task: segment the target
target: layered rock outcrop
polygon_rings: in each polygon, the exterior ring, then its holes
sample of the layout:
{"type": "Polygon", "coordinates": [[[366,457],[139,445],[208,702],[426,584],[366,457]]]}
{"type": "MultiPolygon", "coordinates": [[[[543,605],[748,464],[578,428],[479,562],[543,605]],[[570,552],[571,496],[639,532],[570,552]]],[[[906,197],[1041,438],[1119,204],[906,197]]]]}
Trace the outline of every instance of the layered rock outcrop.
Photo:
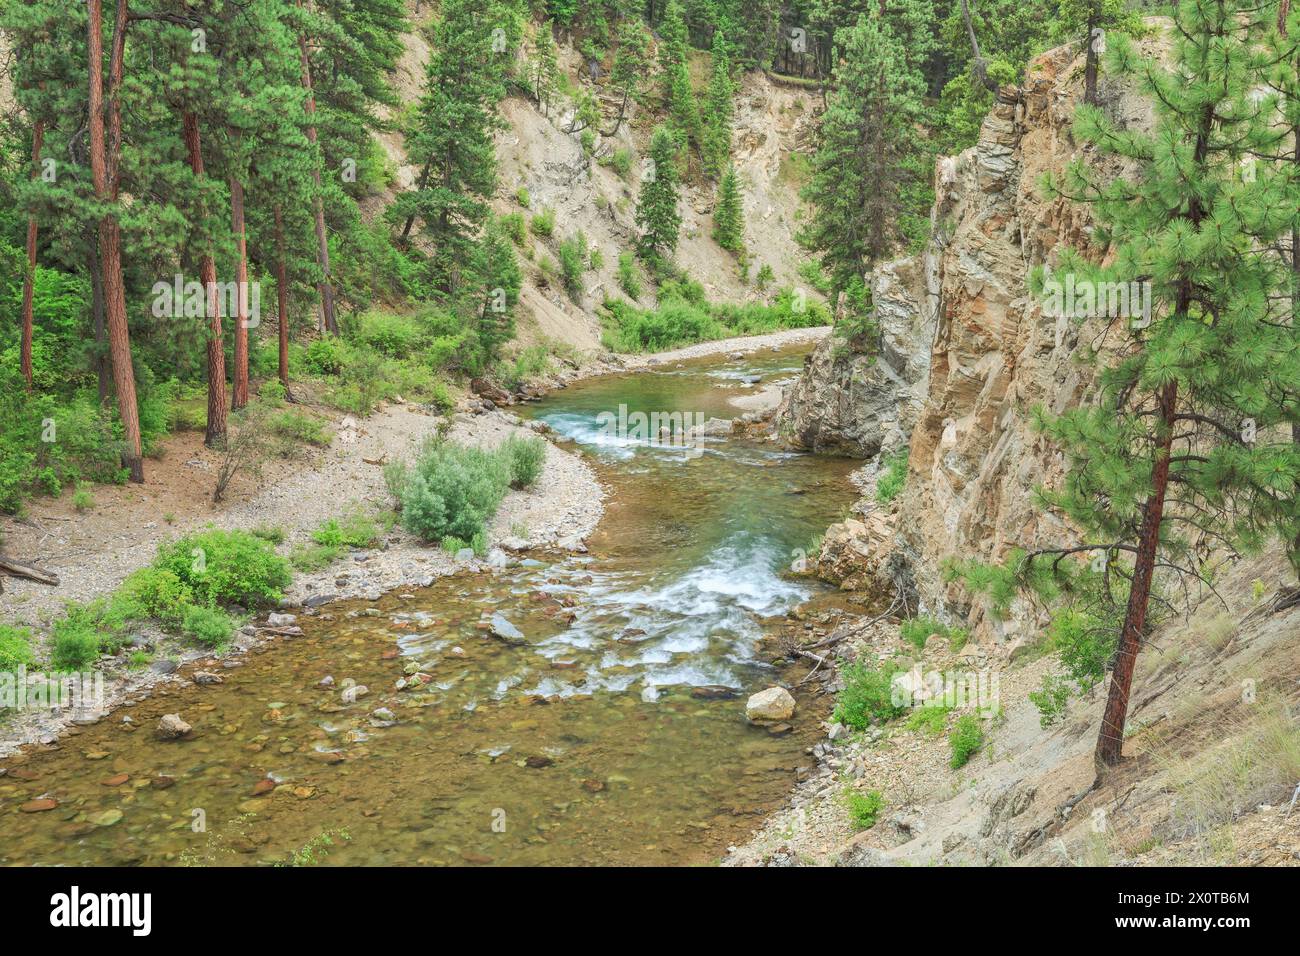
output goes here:
{"type": "Polygon", "coordinates": [[[937,266],[932,254],[892,261],[878,269],[873,278],[873,300],[880,332],[879,355],[867,355],[853,350],[842,336],[830,335],[807,358],[802,376],[787,392],[773,419],[778,438],[802,450],[864,458],[903,447],[920,413],[926,392],[930,347],[935,323],[937,298],[931,291],[937,266]]]}
{"type": "MultiPolygon", "coordinates": [[[[854,360],[836,365],[833,355],[815,354],[782,409],[788,434],[805,447],[827,450],[837,440],[869,454],[888,445],[884,435],[911,427],[908,478],[886,536],[877,530],[859,542],[847,525],[829,530],[826,540],[839,542],[835,576],[856,583],[887,568],[893,580],[878,580],[881,589],[897,585],[899,561],[907,565],[923,611],[963,622],[978,639],[1004,644],[1029,635],[1039,623],[1029,607],[1015,607],[1005,620],[987,615],[959,582],[946,581],[943,569],[949,559],[1002,560],[1012,548],[1070,542],[1075,535],[1060,516],[1034,502],[1034,489],[1058,483],[1066,465],[1058,450],[1031,427],[1035,405],[1058,413],[1085,400],[1095,382],[1094,368],[1076,360],[1081,342],[1104,347],[1100,323],[1046,315],[1027,287],[1030,273],[1066,247],[1086,250],[1091,226],[1087,206],[1043,196],[1042,174],[1062,171],[1077,156],[1096,161],[1072,136],[1073,111],[1082,94],[1082,60],[1073,46],[1044,53],[1031,64],[1022,87],[1007,91],[985,120],[976,146],[937,163],[932,242],[922,257],[881,270],[887,287],[895,276],[913,276],[909,296],[882,296],[877,302],[883,324],[933,333],[926,346],[900,365],[887,349],[877,371],[908,369],[921,395],[901,387],[895,407],[884,411],[887,389],[868,390],[853,380],[854,360]],[[845,568],[844,554],[864,553],[860,573],[845,568]]],[[[1150,124],[1151,107],[1134,88],[1115,82],[1102,82],[1100,106],[1123,126],[1150,124]]],[[[868,513],[879,506],[865,498],[857,510],[868,513]]]]}

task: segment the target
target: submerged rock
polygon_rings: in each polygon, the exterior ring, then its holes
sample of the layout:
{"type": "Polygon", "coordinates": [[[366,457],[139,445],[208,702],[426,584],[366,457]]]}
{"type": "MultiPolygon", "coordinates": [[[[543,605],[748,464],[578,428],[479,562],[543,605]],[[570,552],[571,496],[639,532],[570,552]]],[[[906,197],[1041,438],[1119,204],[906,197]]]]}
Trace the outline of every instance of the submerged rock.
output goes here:
{"type": "Polygon", "coordinates": [[[527,643],[525,635],[498,612],[492,615],[489,621],[489,634],[512,645],[522,645],[527,643]]]}
{"type": "Polygon", "coordinates": [[[752,722],[771,721],[776,722],[788,720],[793,714],[795,709],[795,699],[784,687],[772,687],[752,695],[748,700],[746,706],[746,716],[752,722]]]}
{"type": "Polygon", "coordinates": [[[157,727],[157,733],[160,738],[166,740],[173,740],[182,738],[191,732],[192,727],[176,714],[167,714],[160,718],[157,727]]]}

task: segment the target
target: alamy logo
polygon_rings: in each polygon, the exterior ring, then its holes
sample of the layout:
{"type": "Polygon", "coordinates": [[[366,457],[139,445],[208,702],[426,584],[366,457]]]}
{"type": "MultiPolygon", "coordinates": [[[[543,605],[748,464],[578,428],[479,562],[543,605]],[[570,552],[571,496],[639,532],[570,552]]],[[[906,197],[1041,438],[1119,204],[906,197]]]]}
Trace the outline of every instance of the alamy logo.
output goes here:
{"type": "Polygon", "coordinates": [[[619,442],[661,448],[685,449],[688,455],[695,457],[703,453],[700,437],[708,419],[703,413],[677,412],[629,412],[627,404],[620,404],[617,414],[606,410],[598,414],[597,422],[606,438],[619,442]]]}
{"type": "Polygon", "coordinates": [[[185,281],[184,275],[176,274],[171,284],[161,280],[152,287],[153,299],[151,311],[154,318],[200,318],[206,316],[209,303],[215,301],[222,316],[246,316],[245,327],[251,329],[260,326],[260,283],[217,282],[208,284],[193,280],[185,281]]]}
{"type": "Polygon", "coordinates": [[[51,896],[50,926],[62,928],[95,927],[130,927],[136,937],[148,936],[151,931],[151,893],[90,893],[82,894],[78,886],[73,885],[69,893],[59,893],[51,896]]]}
{"type": "Polygon", "coordinates": [[[1063,280],[1050,275],[1043,283],[1043,314],[1047,316],[1076,318],[1117,317],[1130,318],[1135,328],[1145,328],[1150,325],[1152,306],[1151,284],[1145,281],[1123,282],[1096,282],[1085,279],[1077,279],[1073,273],[1067,273],[1063,280]]]}

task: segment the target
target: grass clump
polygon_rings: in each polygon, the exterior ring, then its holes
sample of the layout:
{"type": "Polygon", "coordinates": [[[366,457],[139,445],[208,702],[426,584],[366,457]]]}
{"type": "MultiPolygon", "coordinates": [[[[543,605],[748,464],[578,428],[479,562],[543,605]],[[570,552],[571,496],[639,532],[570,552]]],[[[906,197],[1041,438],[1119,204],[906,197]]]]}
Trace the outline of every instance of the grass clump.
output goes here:
{"type": "Polygon", "coordinates": [[[845,796],[845,800],[851,822],[855,830],[861,831],[871,829],[876,823],[880,813],[886,805],[883,796],[879,791],[872,790],[865,793],[850,789],[845,796]]]}
{"type": "Polygon", "coordinates": [[[205,647],[214,648],[224,647],[229,641],[235,626],[234,620],[225,612],[219,609],[195,605],[190,605],[185,611],[180,629],[182,633],[205,647]]]}
{"type": "Polygon", "coordinates": [[[907,708],[894,702],[892,690],[893,677],[899,668],[889,664],[873,667],[864,663],[855,663],[844,667],[842,674],[845,686],[839,693],[832,717],[836,721],[855,730],[864,730],[874,721],[885,722],[900,715],[907,708]]]}
{"type": "Polygon", "coordinates": [[[954,725],[949,739],[951,754],[950,766],[955,769],[962,767],[969,761],[970,757],[980,750],[984,743],[984,734],[977,717],[970,715],[962,715],[954,725]]]}
{"type": "Polygon", "coordinates": [[[332,518],[321,524],[311,535],[313,541],[318,545],[337,549],[345,547],[363,549],[375,547],[379,543],[381,529],[375,520],[360,512],[352,512],[338,519],[332,518]]]}
{"type": "Polygon", "coordinates": [[[877,480],[875,496],[878,503],[888,504],[897,498],[904,488],[908,472],[908,463],[909,453],[908,449],[903,449],[883,459],[877,480]]]}
{"type": "Polygon", "coordinates": [[[946,625],[936,618],[924,615],[908,619],[900,623],[900,638],[920,651],[923,651],[930,637],[936,635],[946,639],[954,650],[958,650],[968,642],[969,634],[964,628],[946,625]]]}
{"type": "Polygon", "coordinates": [[[55,622],[52,628],[51,666],[57,671],[81,671],[98,659],[101,652],[101,639],[96,616],[91,608],[83,605],[69,604],[65,617],[55,622]]]}

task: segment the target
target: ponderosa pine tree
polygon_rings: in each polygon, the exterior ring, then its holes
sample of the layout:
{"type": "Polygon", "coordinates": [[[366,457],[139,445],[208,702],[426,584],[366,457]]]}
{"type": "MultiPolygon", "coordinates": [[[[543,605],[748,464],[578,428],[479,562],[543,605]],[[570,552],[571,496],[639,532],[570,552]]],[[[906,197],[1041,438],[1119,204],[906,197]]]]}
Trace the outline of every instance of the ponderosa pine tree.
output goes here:
{"type": "Polygon", "coordinates": [[[559,72],[558,59],[558,52],[554,37],[554,26],[552,21],[548,20],[537,27],[534,43],[534,51],[529,70],[534,98],[545,116],[549,117],[550,106],[557,93],[557,84],[559,72]]]}
{"type": "Polygon", "coordinates": [[[798,236],[805,248],[819,255],[834,298],[862,280],[864,273],[893,251],[900,238],[899,220],[907,205],[907,188],[918,178],[916,123],[920,113],[922,87],[919,75],[906,67],[906,56],[885,21],[874,13],[861,15],[856,25],[836,34],[836,45],[844,52],[834,71],[814,157],[812,176],[802,195],[818,210],[798,236]]]}
{"type": "Polygon", "coordinates": [[[610,76],[610,84],[620,99],[619,112],[612,129],[603,135],[610,136],[617,135],[626,117],[628,105],[638,99],[644,77],[648,71],[650,62],[648,53],[650,38],[639,18],[627,17],[620,21],[617,34],[618,44],[610,76]]]}
{"type": "Polygon", "coordinates": [[[419,218],[425,235],[434,247],[430,263],[431,283],[447,297],[458,293],[463,265],[471,259],[474,244],[488,219],[488,203],[496,187],[494,131],[501,123],[494,110],[503,90],[499,65],[494,64],[491,33],[479,24],[480,8],[469,0],[447,0],[433,29],[425,88],[407,133],[407,152],[423,169],[416,188],[398,196],[388,214],[394,220],[419,218]]]}
{"type": "Polygon", "coordinates": [[[662,126],[654,131],[651,139],[649,161],[641,183],[635,220],[641,232],[637,242],[638,255],[653,265],[659,265],[672,255],[678,241],[681,219],[678,209],[678,185],[676,163],[677,144],[672,133],[662,126]]]}
{"type": "Polygon", "coordinates": [[[1073,251],[1062,254],[1054,278],[1074,274],[1076,288],[1097,290],[1107,304],[1094,307],[1120,341],[1118,361],[1101,372],[1093,401],[1058,416],[1039,411],[1038,424],[1066,455],[1070,466],[1063,488],[1042,494],[1045,504],[1059,509],[1087,536],[1084,544],[1032,552],[1020,568],[1072,554],[1102,555],[1103,588],[1125,605],[1096,753],[1099,774],[1120,761],[1134,664],[1149,629],[1149,609],[1162,578],[1199,577],[1206,562],[1256,548],[1275,535],[1291,542],[1300,528],[1300,457],[1289,430],[1300,418],[1294,383],[1300,380],[1300,334],[1290,319],[1286,267],[1273,251],[1291,228],[1299,198],[1295,178],[1274,164],[1255,164],[1252,175],[1242,176],[1240,162],[1271,139],[1275,99],[1251,100],[1258,78],[1258,44],[1269,11],[1234,0],[1189,0],[1179,5],[1170,67],[1142,58],[1124,36],[1111,37],[1107,68],[1117,74],[1136,75],[1154,105],[1157,121],[1151,134],[1120,127],[1091,105],[1078,107],[1075,134],[1105,154],[1134,162],[1137,172],[1106,183],[1080,162],[1047,187],[1091,204],[1100,225],[1093,238],[1108,265],[1094,267],[1073,251]],[[1150,289],[1150,311],[1137,312],[1109,294],[1111,290],[1150,289]]]}
{"type": "Polygon", "coordinates": [[[706,174],[713,178],[719,177],[727,167],[730,156],[733,116],[733,101],[735,86],[731,76],[731,67],[725,35],[720,29],[714,32],[712,52],[712,71],[707,94],[701,146],[702,163],[706,174]]]}
{"type": "Polygon", "coordinates": [[[130,342],[121,255],[121,233],[116,206],[119,196],[121,149],[121,101],[129,8],[126,0],[117,0],[110,46],[107,97],[104,90],[102,0],[88,0],[87,43],[89,87],[88,106],[89,149],[95,195],[105,210],[99,222],[99,256],[103,280],[108,345],[124,438],[123,463],[133,482],[144,481],[141,433],[130,342]]]}
{"type": "Polygon", "coordinates": [[[718,187],[716,204],[713,216],[713,237],[720,247],[733,252],[740,252],[744,246],[744,234],[743,202],[740,190],[739,178],[733,165],[728,167],[718,187]]]}

